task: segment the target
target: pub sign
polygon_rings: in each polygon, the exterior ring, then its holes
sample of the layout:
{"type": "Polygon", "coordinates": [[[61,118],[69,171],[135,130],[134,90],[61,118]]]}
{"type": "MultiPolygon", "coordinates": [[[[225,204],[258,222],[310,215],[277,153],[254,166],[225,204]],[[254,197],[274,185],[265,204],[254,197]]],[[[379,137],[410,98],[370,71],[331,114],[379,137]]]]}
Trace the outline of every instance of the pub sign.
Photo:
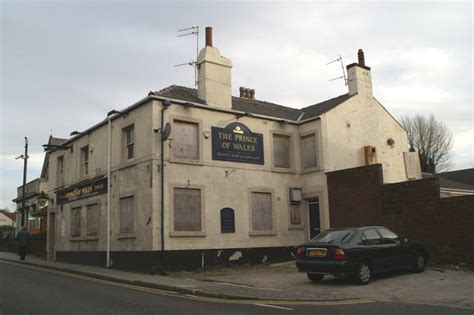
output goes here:
{"type": "Polygon", "coordinates": [[[263,135],[258,133],[252,133],[250,129],[243,124],[235,122],[236,123],[231,123],[224,128],[212,127],[212,159],[217,160],[247,163],[258,164],[264,165],[263,135]]]}
{"type": "Polygon", "coordinates": [[[57,204],[60,205],[64,204],[78,200],[102,194],[107,192],[107,178],[102,178],[85,184],[79,185],[75,187],[69,188],[64,189],[57,192],[57,204]]]}

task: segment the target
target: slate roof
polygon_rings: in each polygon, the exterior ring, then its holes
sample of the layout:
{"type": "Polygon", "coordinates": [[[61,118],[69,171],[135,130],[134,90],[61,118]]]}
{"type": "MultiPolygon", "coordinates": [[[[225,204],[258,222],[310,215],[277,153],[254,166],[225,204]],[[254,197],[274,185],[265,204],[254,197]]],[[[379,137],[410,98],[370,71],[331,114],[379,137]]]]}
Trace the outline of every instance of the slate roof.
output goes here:
{"type": "Polygon", "coordinates": [[[467,190],[474,191],[474,186],[465,184],[461,182],[456,181],[443,177],[438,174],[422,173],[422,178],[431,178],[435,177],[439,178],[440,189],[441,188],[443,188],[457,190],[467,190]]]}
{"type": "Polygon", "coordinates": [[[474,186],[474,168],[469,168],[471,169],[466,169],[454,171],[439,173],[438,172],[437,176],[441,177],[458,182],[463,183],[467,185],[474,186]]]}
{"type": "Polygon", "coordinates": [[[12,221],[16,222],[16,214],[11,212],[9,212],[5,210],[0,210],[0,213],[4,214],[6,216],[12,220],[12,221]]]}
{"type": "MultiPolygon", "coordinates": [[[[232,109],[245,112],[262,115],[294,121],[308,119],[317,117],[342,103],[351,97],[347,94],[345,94],[335,98],[300,109],[293,108],[273,103],[257,100],[236,97],[232,97],[232,109]]],[[[173,85],[156,92],[150,92],[149,95],[154,95],[190,102],[206,105],[205,101],[198,98],[196,89],[175,85],[173,85]]]]}

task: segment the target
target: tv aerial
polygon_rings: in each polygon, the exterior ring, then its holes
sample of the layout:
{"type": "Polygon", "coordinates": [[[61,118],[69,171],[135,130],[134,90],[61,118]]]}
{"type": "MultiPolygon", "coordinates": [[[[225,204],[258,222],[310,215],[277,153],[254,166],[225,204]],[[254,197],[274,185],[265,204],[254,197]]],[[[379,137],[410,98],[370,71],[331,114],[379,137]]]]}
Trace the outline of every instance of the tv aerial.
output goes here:
{"type": "Polygon", "coordinates": [[[327,65],[329,65],[336,62],[339,62],[341,66],[342,70],[342,76],[337,77],[329,80],[330,81],[334,81],[340,79],[344,79],[344,82],[346,86],[348,85],[348,81],[346,75],[346,73],[342,58],[339,54],[338,57],[338,58],[326,64],[327,65]]]}
{"type": "Polygon", "coordinates": [[[192,59],[188,62],[175,65],[174,66],[174,67],[178,67],[188,65],[193,66],[194,68],[195,85],[196,87],[198,83],[198,79],[197,74],[198,76],[197,67],[198,67],[197,63],[199,51],[199,26],[193,26],[191,27],[190,27],[178,30],[179,35],[178,33],[177,37],[183,37],[187,36],[192,35],[196,36],[196,60],[192,60],[192,59]]]}

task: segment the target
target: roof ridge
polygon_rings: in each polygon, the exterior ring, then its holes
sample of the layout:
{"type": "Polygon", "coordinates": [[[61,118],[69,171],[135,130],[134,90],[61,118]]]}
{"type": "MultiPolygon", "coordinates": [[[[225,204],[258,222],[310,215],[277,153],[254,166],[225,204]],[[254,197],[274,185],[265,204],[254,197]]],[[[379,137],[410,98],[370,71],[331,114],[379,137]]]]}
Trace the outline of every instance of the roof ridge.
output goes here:
{"type": "Polygon", "coordinates": [[[334,97],[320,102],[301,108],[303,109],[300,110],[304,111],[309,108],[315,106],[317,106],[326,102],[330,102],[329,101],[337,99],[344,96],[349,96],[349,94],[347,93],[334,97]]]}

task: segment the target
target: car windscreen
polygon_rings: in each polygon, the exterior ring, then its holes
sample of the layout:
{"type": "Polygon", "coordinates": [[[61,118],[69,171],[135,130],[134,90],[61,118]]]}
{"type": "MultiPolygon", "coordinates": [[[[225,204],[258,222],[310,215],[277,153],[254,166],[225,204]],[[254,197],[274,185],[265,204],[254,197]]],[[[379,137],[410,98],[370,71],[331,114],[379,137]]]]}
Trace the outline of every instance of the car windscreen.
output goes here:
{"type": "Polygon", "coordinates": [[[327,230],[319,234],[312,239],[312,241],[315,241],[321,243],[343,243],[347,242],[352,238],[355,233],[355,230],[351,229],[346,229],[344,230],[327,230]]]}

